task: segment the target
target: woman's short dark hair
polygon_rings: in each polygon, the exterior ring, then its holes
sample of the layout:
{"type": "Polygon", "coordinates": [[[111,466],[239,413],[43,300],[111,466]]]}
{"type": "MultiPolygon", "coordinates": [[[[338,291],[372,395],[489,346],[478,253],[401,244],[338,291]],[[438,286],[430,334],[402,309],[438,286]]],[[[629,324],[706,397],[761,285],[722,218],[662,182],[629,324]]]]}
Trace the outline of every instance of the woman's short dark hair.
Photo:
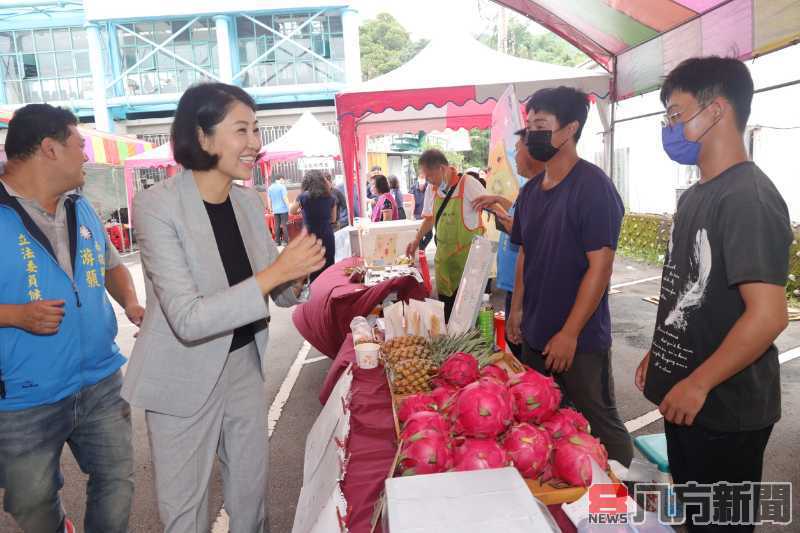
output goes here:
{"type": "Polygon", "coordinates": [[[390,188],[388,180],[385,175],[380,174],[376,174],[378,175],[373,176],[374,181],[376,190],[381,194],[385,194],[390,192],[390,188]]]}
{"type": "Polygon", "coordinates": [[[391,189],[399,189],[400,185],[398,177],[394,175],[392,175],[388,177],[389,184],[391,189]]]}
{"type": "Polygon", "coordinates": [[[198,136],[198,129],[207,135],[213,135],[216,126],[223,121],[233,104],[238,101],[256,111],[256,104],[252,97],[239,87],[220,83],[202,83],[193,86],[186,90],[180,99],[171,129],[171,140],[174,160],[188,170],[210,170],[217,165],[219,158],[202,149],[198,136]]]}
{"type": "Polygon", "coordinates": [[[303,179],[301,186],[303,192],[308,192],[310,197],[313,198],[325,197],[330,196],[330,189],[327,182],[322,172],[315,169],[307,171],[303,179]]]}
{"type": "Polygon", "coordinates": [[[5,143],[5,150],[8,160],[25,160],[32,156],[45,138],[52,138],[65,145],[70,133],[69,126],[77,126],[78,122],[74,114],[68,110],[46,104],[29,104],[17,110],[13,115],[8,125],[8,131],[5,143]]]}

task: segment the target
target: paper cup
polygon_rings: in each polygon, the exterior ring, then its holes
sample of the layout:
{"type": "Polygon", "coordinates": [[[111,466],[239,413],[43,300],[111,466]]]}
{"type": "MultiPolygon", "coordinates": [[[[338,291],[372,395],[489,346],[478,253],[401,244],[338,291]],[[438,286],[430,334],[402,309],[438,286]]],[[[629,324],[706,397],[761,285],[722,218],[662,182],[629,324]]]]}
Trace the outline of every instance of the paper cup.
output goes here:
{"type": "Polygon", "coordinates": [[[358,345],[355,347],[356,357],[356,363],[359,368],[366,369],[373,369],[378,366],[379,358],[380,345],[373,343],[364,343],[358,345]]]}

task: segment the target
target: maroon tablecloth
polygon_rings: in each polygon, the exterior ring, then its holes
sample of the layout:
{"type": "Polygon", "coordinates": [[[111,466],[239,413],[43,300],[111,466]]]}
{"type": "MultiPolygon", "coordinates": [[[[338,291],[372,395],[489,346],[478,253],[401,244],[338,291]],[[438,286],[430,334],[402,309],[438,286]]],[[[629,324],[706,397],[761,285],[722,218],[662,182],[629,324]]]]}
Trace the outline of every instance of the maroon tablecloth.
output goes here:
{"type": "MultiPolygon", "coordinates": [[[[374,506],[383,489],[385,479],[389,476],[397,445],[392,411],[390,391],[384,370],[380,367],[372,370],[354,369],[352,385],[350,432],[348,440],[348,450],[350,457],[342,489],[348,504],[348,528],[353,533],[369,533],[374,506]]],[[[326,382],[334,376],[333,384],[347,365],[344,360],[354,360],[354,349],[351,338],[347,338],[329,372],[326,382]]],[[[557,505],[547,507],[564,533],[575,533],[576,529],[561,508],[557,505]]],[[[379,525],[376,531],[382,531],[379,525]]]]}
{"type": "Polygon", "coordinates": [[[355,361],[355,352],[352,339],[352,333],[348,333],[346,338],[328,371],[321,390],[319,394],[319,401],[324,405],[327,401],[332,391],[343,372],[349,364],[355,361]]]}
{"type": "Polygon", "coordinates": [[[319,351],[331,358],[335,357],[350,330],[350,321],[357,316],[366,316],[392,292],[397,292],[399,299],[406,301],[410,299],[424,300],[428,296],[423,285],[411,277],[396,278],[368,288],[361,284],[351,283],[344,272],[345,268],[361,264],[361,258],[348,258],[331,266],[312,283],[310,300],[296,308],[292,316],[295,327],[306,340],[319,351]]]}

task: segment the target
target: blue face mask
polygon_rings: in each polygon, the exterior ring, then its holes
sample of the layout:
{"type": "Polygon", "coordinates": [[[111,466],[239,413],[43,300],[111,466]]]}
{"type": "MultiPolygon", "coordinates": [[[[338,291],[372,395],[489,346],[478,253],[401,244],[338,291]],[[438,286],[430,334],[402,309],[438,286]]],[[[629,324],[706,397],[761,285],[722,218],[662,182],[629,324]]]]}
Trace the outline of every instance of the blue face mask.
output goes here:
{"type": "Polygon", "coordinates": [[[662,127],[662,145],[669,158],[680,164],[689,165],[695,165],[698,163],[701,146],[700,140],[719,122],[719,118],[700,135],[696,141],[691,141],[686,138],[685,133],[685,124],[690,122],[704,111],[710,104],[702,108],[690,118],[684,122],[668,125],[662,127]]]}
{"type": "Polygon", "coordinates": [[[662,144],[665,151],[672,160],[678,163],[686,165],[696,165],[698,161],[701,147],[701,143],[696,141],[690,141],[685,136],[684,127],[685,123],[678,123],[674,125],[662,127],[662,144]]]}

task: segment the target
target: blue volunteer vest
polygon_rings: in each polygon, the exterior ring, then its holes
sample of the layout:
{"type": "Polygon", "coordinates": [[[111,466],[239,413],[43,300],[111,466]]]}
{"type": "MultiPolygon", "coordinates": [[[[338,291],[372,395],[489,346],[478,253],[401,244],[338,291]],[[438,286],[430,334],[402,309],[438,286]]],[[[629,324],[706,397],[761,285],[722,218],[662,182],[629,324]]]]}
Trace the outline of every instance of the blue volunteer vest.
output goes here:
{"type": "Polygon", "coordinates": [[[4,393],[0,399],[0,411],[13,411],[54,403],[104,379],[119,369],[125,361],[114,341],[117,333],[116,317],[105,291],[105,230],[87,200],[77,195],[70,196],[67,201],[71,253],[74,272],[74,283],[59,265],[48,241],[15,199],[0,184],[0,304],[24,304],[37,300],[64,300],[65,315],[57,334],[46,336],[32,334],[20,329],[7,327],[0,328],[0,375],[4,393]]]}

